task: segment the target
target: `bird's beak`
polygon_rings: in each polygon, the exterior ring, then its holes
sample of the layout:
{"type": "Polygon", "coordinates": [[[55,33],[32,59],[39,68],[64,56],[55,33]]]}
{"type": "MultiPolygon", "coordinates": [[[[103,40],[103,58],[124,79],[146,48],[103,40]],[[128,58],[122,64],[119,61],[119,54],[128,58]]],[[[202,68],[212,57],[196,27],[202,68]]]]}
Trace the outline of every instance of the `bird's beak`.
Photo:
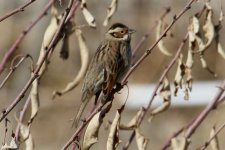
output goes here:
{"type": "Polygon", "coordinates": [[[136,32],[137,31],[133,29],[129,29],[128,32],[130,34],[132,34],[136,32]]]}

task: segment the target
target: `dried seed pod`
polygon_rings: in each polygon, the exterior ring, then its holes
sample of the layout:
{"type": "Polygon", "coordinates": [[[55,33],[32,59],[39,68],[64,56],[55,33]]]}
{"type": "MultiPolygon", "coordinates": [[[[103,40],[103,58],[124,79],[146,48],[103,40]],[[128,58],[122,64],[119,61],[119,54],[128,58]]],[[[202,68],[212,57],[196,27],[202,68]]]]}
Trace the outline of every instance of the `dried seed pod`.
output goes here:
{"type": "Polygon", "coordinates": [[[215,128],[215,126],[213,126],[210,132],[210,138],[214,137],[210,143],[211,149],[214,150],[220,150],[219,145],[219,141],[218,136],[215,136],[215,131],[216,133],[215,128]]]}
{"type": "Polygon", "coordinates": [[[106,113],[108,113],[112,105],[112,103],[110,102],[108,103],[107,103],[105,108],[101,111],[96,114],[91,120],[88,125],[85,132],[83,141],[82,148],[84,150],[89,150],[93,144],[97,143],[98,141],[98,136],[99,130],[103,122],[104,116],[105,118],[106,113]]]}
{"type": "Polygon", "coordinates": [[[186,138],[184,137],[175,137],[177,138],[173,138],[171,141],[172,149],[175,150],[187,150],[188,143],[186,138]]]}
{"type": "Polygon", "coordinates": [[[109,25],[108,24],[108,23],[112,17],[113,15],[116,11],[118,7],[118,0],[112,0],[111,4],[110,5],[107,10],[107,16],[103,24],[105,26],[109,25]]]}
{"type": "MultiPolygon", "coordinates": [[[[162,18],[157,22],[156,35],[156,39],[158,39],[161,35],[162,31],[163,32],[165,24],[162,19],[162,18]]],[[[163,39],[162,39],[157,43],[159,44],[157,44],[159,49],[164,55],[168,56],[172,56],[172,55],[169,51],[165,46],[163,39]]]]}
{"type": "Polygon", "coordinates": [[[136,128],[135,131],[136,142],[137,144],[138,150],[147,150],[147,145],[149,141],[149,139],[145,138],[143,135],[143,133],[142,135],[139,128],[136,128]]]}
{"type": "Polygon", "coordinates": [[[107,141],[107,150],[112,150],[116,149],[119,143],[120,143],[119,134],[119,128],[120,124],[121,114],[122,113],[124,109],[124,104],[121,108],[116,111],[116,114],[110,128],[109,135],[107,141]]]}
{"type": "Polygon", "coordinates": [[[88,9],[87,7],[86,0],[82,0],[80,6],[83,14],[88,24],[92,27],[96,27],[96,23],[95,19],[88,9]]]}

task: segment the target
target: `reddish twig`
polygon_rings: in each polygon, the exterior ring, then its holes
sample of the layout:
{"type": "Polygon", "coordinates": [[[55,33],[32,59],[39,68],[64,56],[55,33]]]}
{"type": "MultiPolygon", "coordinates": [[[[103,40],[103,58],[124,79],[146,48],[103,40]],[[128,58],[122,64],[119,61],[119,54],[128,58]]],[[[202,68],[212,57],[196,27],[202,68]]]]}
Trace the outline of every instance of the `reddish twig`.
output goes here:
{"type": "MultiPolygon", "coordinates": [[[[29,95],[25,103],[21,112],[20,111],[19,122],[23,122],[22,121],[25,115],[26,111],[27,110],[31,99],[29,95]]],[[[19,141],[19,135],[21,123],[18,123],[16,129],[15,133],[15,137],[17,142],[19,141]]]]}
{"type": "Polygon", "coordinates": [[[160,40],[164,38],[169,30],[171,29],[174,24],[186,11],[190,9],[192,4],[195,0],[190,0],[186,5],[179,13],[178,15],[174,15],[172,22],[167,27],[160,36],[155,42],[155,43],[152,44],[148,50],[147,49],[144,55],[142,55],[142,56],[130,69],[124,78],[122,82],[123,83],[125,83],[128,78],[130,75],[142,62],[153,50],[156,47],[160,40]]]}
{"type": "Polygon", "coordinates": [[[190,138],[197,128],[208,115],[216,106],[217,102],[219,101],[222,96],[224,92],[225,86],[225,79],[221,85],[221,88],[219,88],[215,96],[212,100],[211,103],[208,104],[205,108],[195,120],[192,124],[187,130],[185,134],[186,139],[187,138],[190,138]]]}
{"type": "MultiPolygon", "coordinates": [[[[152,33],[153,29],[155,28],[157,24],[155,23],[151,28],[149,32],[145,33],[136,45],[132,51],[133,57],[134,58],[135,57],[137,52],[141,46],[147,39],[148,38],[150,33],[152,33]]],[[[168,9],[167,7],[163,13],[160,18],[164,18],[166,15],[167,14],[171,11],[170,7],[168,7],[168,9]]]]}
{"type": "Polygon", "coordinates": [[[169,147],[171,143],[171,138],[172,140],[175,136],[176,137],[182,132],[186,129],[194,122],[198,115],[192,119],[189,123],[178,130],[173,134],[165,144],[160,150],[165,150],[169,147]]]}
{"type": "MultiPolygon", "coordinates": [[[[140,117],[138,124],[138,126],[140,125],[144,118],[146,114],[150,108],[154,99],[157,94],[158,89],[159,89],[162,84],[164,79],[172,67],[175,63],[177,59],[178,59],[181,52],[186,41],[187,41],[188,35],[187,33],[184,39],[180,45],[176,53],[176,54],[169,64],[164,70],[159,80],[156,85],[154,90],[151,96],[148,104],[146,108],[145,106],[144,112],[140,117]]],[[[132,141],[135,135],[135,131],[133,131],[128,141],[123,148],[123,150],[129,149],[128,148],[132,141]]]]}
{"type": "MultiPolygon", "coordinates": [[[[179,13],[176,17],[176,14],[173,18],[173,20],[170,24],[164,31],[159,38],[145,53],[136,63],[129,71],[123,80],[124,83],[128,78],[130,75],[144,59],[151,53],[154,48],[162,38],[166,36],[166,34],[171,28],[174,24],[186,11],[190,9],[192,4],[195,0],[191,0],[179,13]]],[[[176,61],[179,56],[180,53],[184,45],[186,40],[187,40],[188,34],[187,34],[184,39],[180,46],[178,51],[177,52],[175,56],[169,65],[167,66],[154,90],[147,107],[146,108],[138,123],[138,125],[140,125],[151,105],[156,95],[158,89],[162,83],[163,80],[167,73],[176,61]]],[[[127,142],[123,148],[123,150],[129,149],[128,148],[133,139],[135,135],[135,132],[133,131],[130,137],[128,142],[127,142]]]]}
{"type": "MultiPolygon", "coordinates": [[[[166,36],[166,34],[171,28],[178,19],[189,9],[190,9],[191,4],[196,0],[191,0],[177,16],[174,16],[173,20],[170,25],[166,28],[159,38],[160,39],[157,39],[153,45],[147,50],[146,51],[144,55],[133,65],[124,78],[122,82],[122,87],[118,91],[122,89],[123,87],[127,82],[128,77],[131,75],[131,74],[142,62],[152,51],[157,45],[160,40],[164,37],[166,36]]],[[[87,124],[89,122],[94,115],[93,116],[89,116],[87,117],[91,119],[90,120],[88,119],[87,119],[85,124],[83,124],[76,130],[74,134],[66,144],[63,148],[63,150],[67,148],[73,141],[80,132],[80,130],[82,130],[87,124]],[[79,133],[78,131],[79,129],[79,133]]],[[[110,94],[114,94],[112,91],[110,94]]],[[[184,40],[183,43],[185,42],[184,40]]],[[[94,112],[96,112],[95,110],[94,112]]]]}
{"type": "MultiPolygon", "coordinates": [[[[70,0],[67,8],[66,9],[56,32],[48,47],[44,48],[46,49],[43,57],[40,62],[40,63],[35,69],[33,74],[22,90],[19,94],[14,100],[8,108],[2,112],[2,116],[0,118],[0,123],[8,114],[21,100],[24,96],[26,92],[31,85],[35,79],[39,77],[39,72],[41,68],[48,56],[48,55],[53,48],[54,48],[58,41],[58,36],[60,35],[61,31],[62,28],[65,23],[66,25],[66,22],[65,21],[70,11],[74,0],[70,0]]],[[[50,1],[53,2],[54,0],[50,1]]]]}
{"type": "MultiPolygon", "coordinates": [[[[163,147],[162,149],[161,147],[161,150],[165,150],[170,146],[172,138],[176,137],[177,136],[186,129],[190,126],[192,126],[190,125],[194,122],[198,115],[195,117],[193,118],[195,119],[193,119],[186,125],[174,133],[165,144],[163,147]]],[[[206,9],[205,5],[202,10],[198,13],[195,15],[199,18],[200,18],[206,9]]]]}
{"type": "Polygon", "coordinates": [[[95,109],[85,120],[86,121],[83,121],[81,125],[77,128],[75,132],[72,136],[62,148],[61,150],[65,150],[73,143],[76,138],[85,127],[89,122],[95,115],[96,114],[101,110],[104,105],[101,105],[95,109]]]}
{"type": "Polygon", "coordinates": [[[205,150],[213,139],[225,128],[225,121],[216,131],[212,137],[206,142],[205,143],[203,146],[200,146],[202,147],[197,149],[201,150],[205,150]]]}
{"type": "MultiPolygon", "coordinates": [[[[170,145],[172,138],[173,138],[179,135],[182,131],[187,130],[186,135],[187,139],[188,138],[193,134],[195,130],[201,123],[209,113],[210,112],[220,104],[221,104],[222,100],[221,102],[221,97],[224,91],[225,90],[221,88],[220,87],[218,92],[211,103],[208,104],[204,110],[200,113],[186,125],[180,129],[175,133],[174,134],[174,135],[170,137],[168,141],[166,143],[161,150],[166,150],[170,145]]],[[[223,87],[225,87],[225,81],[224,79],[223,87]]]]}
{"type": "MultiPolygon", "coordinates": [[[[32,98],[28,97],[25,103],[21,112],[20,113],[19,120],[21,123],[23,119],[27,109],[28,109],[29,104],[31,99],[32,98]]],[[[65,22],[69,21],[67,20],[73,17],[76,10],[79,5],[79,1],[75,1],[77,2],[73,2],[75,3],[72,7],[70,12],[67,18],[68,18],[65,22]]],[[[19,140],[19,134],[20,128],[20,124],[18,124],[16,128],[15,136],[17,141],[19,140]]]]}
{"type": "Polygon", "coordinates": [[[0,22],[4,20],[17,13],[22,12],[23,12],[25,8],[35,1],[36,0],[28,0],[27,2],[13,10],[4,15],[0,17],[0,22]]]}
{"type": "Polygon", "coordinates": [[[20,56],[16,56],[13,60],[10,68],[10,71],[4,79],[0,85],[0,89],[4,86],[7,81],[12,74],[20,65],[26,58],[31,58],[32,64],[32,70],[33,68],[33,60],[31,56],[29,55],[24,56],[18,55],[20,56]],[[14,66],[14,63],[19,57],[20,59],[14,66]]]}
{"type": "Polygon", "coordinates": [[[1,75],[4,69],[5,65],[9,59],[18,47],[19,43],[20,44],[27,34],[37,23],[46,13],[48,10],[52,5],[54,1],[55,0],[51,0],[45,7],[37,17],[34,21],[29,24],[18,37],[17,39],[14,43],[4,55],[4,56],[0,63],[0,75],[1,75]]]}

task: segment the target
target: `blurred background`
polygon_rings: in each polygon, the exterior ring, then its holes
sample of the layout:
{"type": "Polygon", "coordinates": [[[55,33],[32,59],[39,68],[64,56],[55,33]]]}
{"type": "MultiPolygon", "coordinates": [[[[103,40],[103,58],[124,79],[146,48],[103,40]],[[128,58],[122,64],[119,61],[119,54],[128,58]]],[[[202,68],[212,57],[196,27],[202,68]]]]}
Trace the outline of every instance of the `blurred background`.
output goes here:
{"type": "MultiPolygon", "coordinates": [[[[54,101],[51,99],[53,91],[63,89],[68,82],[72,81],[78,72],[80,67],[80,55],[79,48],[75,34],[70,37],[70,54],[69,59],[65,61],[59,58],[60,42],[56,48],[47,70],[40,82],[40,108],[31,128],[33,138],[35,142],[35,149],[45,149],[49,150],[60,149],[73,133],[74,131],[69,120],[74,116],[80,104],[81,91],[82,83],[71,92],[61,97],[57,97],[54,101]]],[[[201,67],[200,60],[196,58],[193,74],[194,83],[193,88],[193,93],[190,93],[190,101],[185,101],[181,95],[173,101],[170,109],[154,118],[151,124],[147,123],[148,114],[145,121],[142,123],[141,130],[145,136],[150,139],[148,148],[154,150],[159,149],[172,134],[191,120],[191,118],[198,114],[211,99],[215,94],[217,87],[225,77],[225,60],[217,53],[215,44],[212,44],[205,55],[210,68],[218,74],[216,78],[201,67]]],[[[155,24],[166,8],[171,7],[171,11],[164,20],[169,24],[173,16],[179,12],[186,4],[189,1],[163,0],[124,0],[119,2],[118,9],[112,18],[109,25],[116,22],[123,23],[137,31],[132,38],[132,47],[135,47],[144,34],[149,33],[149,37],[146,41],[140,48],[134,60],[137,60],[156,39],[155,24]]],[[[116,111],[126,99],[128,93],[128,102],[122,117],[122,123],[127,123],[141,106],[145,106],[150,97],[154,87],[165,67],[172,58],[164,55],[156,48],[135,71],[129,78],[128,86],[130,93],[126,87],[116,97],[114,101],[113,107],[104,121],[112,120],[116,111]]],[[[15,41],[19,35],[25,28],[40,12],[47,3],[43,0],[37,0],[23,11],[1,22],[0,23],[0,59],[2,59],[5,53],[15,41]]],[[[87,1],[89,10],[96,19],[97,27],[96,29],[86,27],[82,29],[88,47],[90,51],[90,56],[92,57],[99,44],[104,38],[104,33],[109,28],[102,25],[106,15],[106,10],[112,1],[96,0],[87,1]]],[[[15,72],[7,83],[0,91],[0,111],[8,106],[22,89],[30,77],[29,61],[25,61],[15,72]]],[[[14,55],[21,54],[30,54],[36,63],[39,53],[44,33],[50,21],[50,16],[49,14],[40,20],[38,24],[29,32],[24,40],[20,45],[14,55]]],[[[167,36],[165,39],[165,44],[169,51],[174,54],[186,33],[190,16],[192,16],[201,10],[204,3],[201,1],[193,4],[191,9],[179,19],[172,29],[173,37],[167,36]]],[[[220,106],[206,118],[194,135],[190,149],[194,148],[203,144],[209,137],[210,130],[213,125],[218,125],[225,120],[224,114],[225,112],[224,106],[220,106]]],[[[9,0],[0,2],[0,17],[9,11],[26,2],[25,0],[9,0]]],[[[26,99],[26,96],[10,114],[7,118],[10,120],[9,133],[15,129],[16,122],[14,118],[15,113],[19,112],[23,106],[26,99]]],[[[99,142],[91,149],[106,149],[101,146],[105,144],[108,132],[102,125],[100,136],[99,142]]],[[[217,24],[220,8],[220,1],[212,0],[211,4],[215,15],[214,20],[217,24]]],[[[75,20],[77,25],[87,25],[80,8],[76,11],[75,20]]],[[[130,134],[128,131],[121,131],[122,146],[126,142],[130,134]]],[[[223,28],[220,33],[222,46],[225,48],[225,29],[223,28]]],[[[169,78],[172,86],[174,76],[176,72],[176,66],[169,73],[169,78]]],[[[219,134],[221,147],[225,147],[225,143],[221,141],[225,138],[225,130],[219,134]]],[[[9,71],[10,63],[7,63],[5,71],[0,77],[1,82],[9,71]]],[[[0,141],[2,141],[4,130],[4,122],[0,123],[0,141]]],[[[154,106],[158,106],[163,101],[157,98],[154,106]]],[[[134,140],[130,149],[137,149],[136,145],[134,140]]],[[[183,52],[186,59],[187,48],[187,44],[183,52]]],[[[223,8],[225,8],[225,1],[222,1],[223,8]]],[[[63,1],[63,5],[66,5],[66,1],[63,1]]],[[[182,89],[179,93],[183,94],[182,89]]]]}

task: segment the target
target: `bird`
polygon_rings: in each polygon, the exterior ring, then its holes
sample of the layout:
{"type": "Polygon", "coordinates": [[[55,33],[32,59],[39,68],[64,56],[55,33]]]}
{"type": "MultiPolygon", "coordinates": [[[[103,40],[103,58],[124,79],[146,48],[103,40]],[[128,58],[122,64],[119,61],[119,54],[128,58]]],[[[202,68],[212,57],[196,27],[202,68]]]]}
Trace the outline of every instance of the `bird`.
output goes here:
{"type": "Polygon", "coordinates": [[[104,40],[100,44],[91,61],[84,79],[82,90],[81,103],[79,110],[73,122],[73,126],[77,127],[80,119],[88,103],[93,96],[95,96],[95,105],[101,92],[107,97],[110,92],[116,84],[120,82],[129,69],[131,62],[132,57],[131,44],[131,35],[136,31],[132,29],[121,23],[115,23],[106,31],[104,40]]]}

